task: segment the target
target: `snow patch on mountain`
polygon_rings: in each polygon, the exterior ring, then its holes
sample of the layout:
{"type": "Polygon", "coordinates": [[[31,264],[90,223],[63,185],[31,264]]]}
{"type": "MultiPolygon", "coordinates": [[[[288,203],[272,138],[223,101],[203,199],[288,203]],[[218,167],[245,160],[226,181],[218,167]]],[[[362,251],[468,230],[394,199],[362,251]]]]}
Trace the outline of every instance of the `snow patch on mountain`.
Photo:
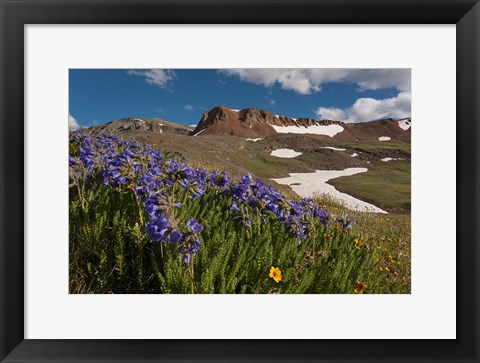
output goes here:
{"type": "Polygon", "coordinates": [[[411,121],[407,120],[402,120],[398,121],[398,123],[399,127],[403,129],[403,130],[407,130],[410,129],[411,125],[411,121]]]}
{"type": "Polygon", "coordinates": [[[194,136],[196,136],[200,134],[207,129],[203,129],[193,135],[194,136]]]}
{"type": "Polygon", "coordinates": [[[279,126],[271,125],[277,133],[284,133],[305,134],[311,134],[324,135],[332,137],[339,133],[345,129],[343,127],[337,124],[332,124],[330,125],[314,125],[306,127],[292,126],[279,126]]]}

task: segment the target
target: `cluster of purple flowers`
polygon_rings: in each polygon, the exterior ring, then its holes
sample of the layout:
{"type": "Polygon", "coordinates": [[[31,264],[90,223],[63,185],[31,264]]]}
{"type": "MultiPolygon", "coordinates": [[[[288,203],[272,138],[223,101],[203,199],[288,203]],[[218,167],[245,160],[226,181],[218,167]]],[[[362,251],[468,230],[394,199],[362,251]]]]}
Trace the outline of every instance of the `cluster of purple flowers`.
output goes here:
{"type": "Polygon", "coordinates": [[[180,242],[178,250],[179,253],[182,254],[182,260],[184,264],[190,263],[191,255],[196,253],[200,251],[200,245],[201,243],[198,237],[203,229],[198,222],[194,219],[190,219],[186,224],[188,232],[182,235],[178,242],[180,242]]]}
{"type": "Polygon", "coordinates": [[[133,190],[136,198],[143,206],[143,211],[146,217],[145,228],[149,239],[153,242],[167,242],[179,246],[178,251],[182,256],[183,262],[189,263],[191,254],[197,253],[200,249],[200,233],[202,229],[196,220],[192,219],[187,222],[184,229],[179,227],[179,223],[174,216],[173,209],[180,208],[181,203],[173,200],[174,193],[173,189],[176,184],[184,189],[186,197],[195,200],[204,194],[209,185],[217,187],[223,191],[231,181],[227,173],[214,171],[210,173],[201,168],[190,168],[177,153],[172,153],[165,150],[159,151],[148,145],[141,144],[131,139],[123,140],[116,135],[104,134],[89,136],[83,133],[72,133],[70,141],[71,148],[73,155],[69,155],[70,174],[73,182],[79,182],[80,176],[84,176],[82,182],[98,179],[102,184],[121,189],[127,187],[133,190]]]}
{"type": "MultiPolygon", "coordinates": [[[[183,203],[188,198],[194,201],[212,189],[232,200],[230,217],[242,224],[246,229],[250,229],[254,216],[258,216],[265,223],[269,217],[282,223],[300,242],[309,235],[315,220],[326,226],[330,219],[330,213],[308,199],[290,201],[278,190],[258,180],[254,180],[249,174],[243,176],[239,182],[233,184],[227,172],[210,171],[200,168],[191,168],[178,153],[154,149],[149,145],[139,143],[131,139],[123,140],[116,135],[104,134],[89,136],[83,133],[71,133],[70,145],[73,155],[69,155],[70,172],[73,181],[78,180],[78,175],[83,175],[83,181],[96,180],[105,185],[124,190],[126,186],[133,191],[138,202],[142,205],[146,217],[145,226],[149,239],[153,242],[167,242],[179,246],[178,251],[182,256],[183,262],[188,263],[191,255],[200,251],[200,235],[202,228],[196,220],[190,219],[182,229],[179,222],[174,218],[175,210],[181,207],[180,201],[174,200],[178,188],[183,189],[183,203]]],[[[346,219],[346,215],[336,220],[345,229],[350,228],[354,221],[346,219]]]]}
{"type": "Polygon", "coordinates": [[[251,227],[252,219],[249,215],[246,206],[242,206],[242,209],[239,208],[235,202],[230,209],[230,217],[236,221],[242,224],[244,228],[248,230],[251,227]]]}
{"type": "Polygon", "coordinates": [[[325,227],[330,219],[330,213],[319,206],[314,204],[311,199],[303,199],[299,201],[288,201],[286,197],[277,189],[271,186],[265,184],[259,180],[253,180],[251,176],[247,173],[238,184],[230,186],[229,193],[235,201],[230,210],[230,216],[241,223],[247,229],[251,227],[252,219],[252,215],[261,215],[263,223],[270,216],[276,217],[278,221],[282,222],[285,226],[300,243],[302,239],[308,237],[311,225],[315,222],[311,218],[317,218],[325,227]]]}
{"type": "Polygon", "coordinates": [[[149,159],[153,160],[157,163],[162,161],[163,157],[160,151],[155,150],[147,145],[142,145],[132,139],[124,140],[115,135],[109,134],[105,134],[90,136],[83,133],[72,133],[70,139],[70,143],[74,150],[78,148],[78,157],[69,156],[69,161],[70,167],[75,172],[79,172],[84,171],[83,174],[86,180],[92,177],[101,176],[103,184],[115,187],[131,183],[141,171],[149,167],[144,162],[149,159]]]}
{"type": "Polygon", "coordinates": [[[336,220],[337,224],[338,222],[344,230],[350,229],[352,226],[356,224],[355,220],[348,219],[348,214],[345,212],[343,212],[341,217],[337,218],[336,220]]]}

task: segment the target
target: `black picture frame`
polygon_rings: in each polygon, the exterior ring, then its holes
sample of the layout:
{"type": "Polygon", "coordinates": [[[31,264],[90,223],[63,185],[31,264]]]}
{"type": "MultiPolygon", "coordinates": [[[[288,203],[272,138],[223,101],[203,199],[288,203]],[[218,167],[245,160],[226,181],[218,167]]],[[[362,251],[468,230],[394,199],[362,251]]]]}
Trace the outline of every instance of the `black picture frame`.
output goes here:
{"type": "MultiPolygon", "coordinates": [[[[384,0],[300,1],[288,0],[273,1],[263,0],[225,1],[203,0],[193,1],[125,0],[76,1],[60,0],[39,1],[33,0],[0,0],[1,29],[0,168],[0,274],[0,359],[5,362],[127,362],[146,361],[219,362],[315,362],[479,362],[479,205],[480,37],[480,5],[477,0],[418,0],[392,1],[384,0]],[[439,296],[456,293],[457,303],[457,339],[449,340],[162,340],[24,340],[24,148],[24,24],[168,24],[386,24],[456,24],[457,56],[457,119],[456,123],[457,167],[456,173],[457,189],[456,223],[457,229],[457,290],[439,292],[439,296]]],[[[445,211],[445,220],[438,224],[453,222],[453,211],[445,211]]]]}

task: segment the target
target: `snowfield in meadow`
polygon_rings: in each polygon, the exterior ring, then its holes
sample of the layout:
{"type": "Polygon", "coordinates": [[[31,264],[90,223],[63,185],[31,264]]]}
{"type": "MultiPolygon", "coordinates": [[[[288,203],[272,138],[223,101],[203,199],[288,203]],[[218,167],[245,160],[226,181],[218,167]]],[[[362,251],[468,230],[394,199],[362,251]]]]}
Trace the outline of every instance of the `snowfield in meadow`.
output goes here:
{"type": "Polygon", "coordinates": [[[324,194],[328,195],[344,203],[347,208],[356,211],[378,213],[382,213],[386,214],[387,212],[373,205],[336,190],[334,186],[327,184],[327,181],[344,176],[349,176],[361,173],[367,172],[368,168],[348,168],[344,170],[317,170],[313,173],[289,173],[290,176],[285,178],[271,179],[280,184],[290,186],[295,193],[302,197],[309,198],[324,194]]]}
{"type": "Polygon", "coordinates": [[[291,149],[276,149],[278,150],[273,150],[271,153],[272,156],[283,158],[293,158],[298,156],[302,154],[301,152],[297,152],[291,149]]]}
{"type": "Polygon", "coordinates": [[[387,157],[380,160],[384,162],[399,160],[406,160],[403,158],[395,158],[387,157]]]}
{"type": "Polygon", "coordinates": [[[329,149],[337,151],[345,151],[347,150],[343,148],[339,148],[327,146],[328,147],[323,147],[321,148],[328,149],[329,149]]]}

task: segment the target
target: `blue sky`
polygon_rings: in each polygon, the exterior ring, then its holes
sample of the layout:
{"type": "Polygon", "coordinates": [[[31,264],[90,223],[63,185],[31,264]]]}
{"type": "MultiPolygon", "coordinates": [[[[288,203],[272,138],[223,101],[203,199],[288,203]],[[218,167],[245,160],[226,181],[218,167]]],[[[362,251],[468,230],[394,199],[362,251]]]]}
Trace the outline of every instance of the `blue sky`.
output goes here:
{"type": "Polygon", "coordinates": [[[236,109],[251,107],[264,109],[276,114],[294,117],[310,117],[318,119],[333,119],[349,122],[364,122],[386,117],[401,118],[410,116],[411,93],[410,88],[410,69],[195,69],[70,69],[69,74],[69,129],[76,129],[103,123],[125,117],[156,117],[186,125],[197,124],[203,112],[220,105],[236,109]]]}

